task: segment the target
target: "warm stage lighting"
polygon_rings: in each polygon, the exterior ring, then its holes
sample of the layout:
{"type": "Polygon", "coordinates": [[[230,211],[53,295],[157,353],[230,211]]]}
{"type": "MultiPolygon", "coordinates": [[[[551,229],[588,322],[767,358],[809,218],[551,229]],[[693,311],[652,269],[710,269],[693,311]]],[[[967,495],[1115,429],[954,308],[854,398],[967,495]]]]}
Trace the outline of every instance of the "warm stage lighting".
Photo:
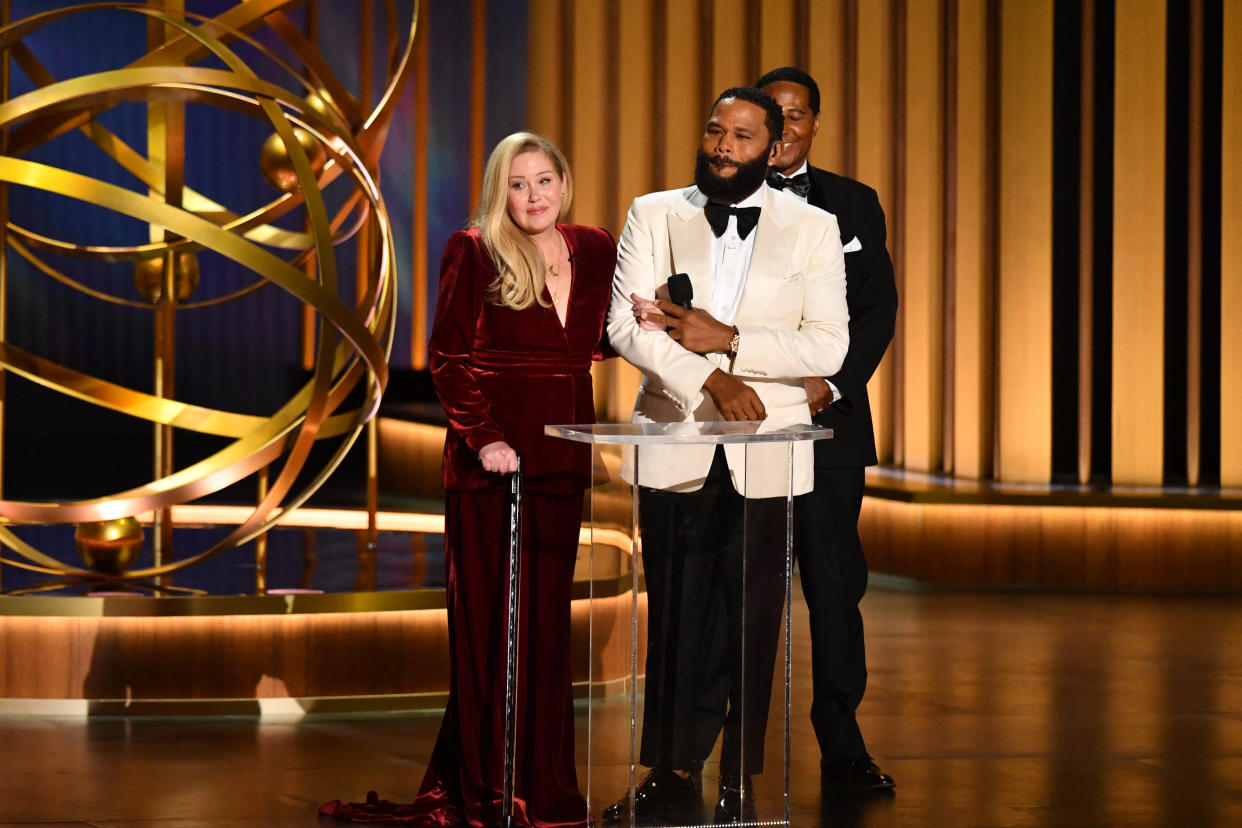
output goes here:
{"type": "MultiPolygon", "coordinates": [[[[364,510],[313,508],[304,507],[279,517],[278,523],[286,527],[364,530],[368,529],[368,516],[364,510]]],[[[173,519],[180,526],[232,524],[253,512],[252,508],[243,506],[195,505],[173,506],[173,519]]],[[[444,534],[444,518],[441,514],[381,511],[376,513],[376,526],[379,531],[387,531],[444,534]]],[[[580,545],[601,544],[615,547],[628,555],[631,545],[629,534],[618,530],[597,528],[593,530],[587,525],[580,529],[579,541],[580,545]]],[[[139,522],[149,523],[153,515],[149,512],[138,515],[139,522]]]]}
{"type": "Polygon", "coordinates": [[[1111,505],[1121,497],[1097,497],[1101,505],[1031,505],[1007,503],[935,502],[867,497],[859,526],[871,570],[935,583],[1033,586],[1058,588],[1154,592],[1235,593],[1242,588],[1242,567],[1237,550],[1242,549],[1242,510],[1111,505]]]}

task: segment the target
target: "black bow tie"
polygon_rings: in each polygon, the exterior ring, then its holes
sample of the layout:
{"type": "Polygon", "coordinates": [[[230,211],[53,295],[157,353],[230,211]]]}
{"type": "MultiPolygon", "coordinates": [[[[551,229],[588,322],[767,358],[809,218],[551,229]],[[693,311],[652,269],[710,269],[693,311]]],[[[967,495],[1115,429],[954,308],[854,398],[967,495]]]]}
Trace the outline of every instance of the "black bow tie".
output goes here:
{"type": "Polygon", "coordinates": [[[788,189],[802,198],[806,198],[811,188],[809,173],[801,173],[787,179],[774,171],[768,173],[767,182],[770,186],[776,189],[788,189]]]}
{"type": "Polygon", "coordinates": [[[707,220],[716,238],[722,236],[727,228],[729,216],[737,216],[737,230],[740,237],[744,240],[756,226],[760,213],[760,207],[739,208],[713,202],[709,202],[705,208],[707,220]]]}

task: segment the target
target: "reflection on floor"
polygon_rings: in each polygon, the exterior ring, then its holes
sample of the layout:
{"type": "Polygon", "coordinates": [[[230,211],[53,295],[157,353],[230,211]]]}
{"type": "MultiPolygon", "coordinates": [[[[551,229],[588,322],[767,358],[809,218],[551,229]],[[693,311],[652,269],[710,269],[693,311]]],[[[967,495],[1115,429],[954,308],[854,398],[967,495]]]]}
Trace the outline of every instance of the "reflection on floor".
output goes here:
{"type": "MultiPolygon", "coordinates": [[[[873,753],[898,782],[896,796],[857,799],[819,788],[818,753],[808,722],[809,663],[803,607],[796,612],[792,825],[805,826],[1242,826],[1242,606],[1235,600],[932,590],[890,582],[874,586],[865,601],[871,682],[861,719],[873,753]]],[[[439,713],[278,720],[238,718],[94,719],[0,718],[0,825],[169,827],[316,826],[315,805],[333,797],[360,798],[371,788],[398,800],[413,796],[439,723],[439,713]]],[[[611,702],[595,711],[593,739],[625,744],[629,723],[622,704],[611,702]]],[[[596,812],[615,795],[621,767],[597,768],[591,781],[596,812]]],[[[708,766],[704,781],[708,798],[714,790],[714,768],[708,766]]],[[[579,739],[585,753],[584,719],[580,716],[579,739]]]]}

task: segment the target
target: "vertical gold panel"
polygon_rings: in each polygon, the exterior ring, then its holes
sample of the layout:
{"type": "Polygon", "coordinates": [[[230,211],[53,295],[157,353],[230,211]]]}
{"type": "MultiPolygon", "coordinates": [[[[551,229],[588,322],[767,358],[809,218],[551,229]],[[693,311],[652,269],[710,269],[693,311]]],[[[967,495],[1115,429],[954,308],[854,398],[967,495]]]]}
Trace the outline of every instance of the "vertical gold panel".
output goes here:
{"type": "MultiPolygon", "coordinates": [[[[549,138],[559,145],[564,143],[567,134],[561,122],[562,98],[566,93],[565,86],[568,80],[562,76],[560,50],[546,48],[547,43],[558,42],[563,11],[561,0],[532,0],[529,6],[529,26],[527,120],[532,130],[549,138]]],[[[570,159],[571,167],[575,159],[570,159]]]]}
{"type": "Polygon", "coordinates": [[[859,2],[857,43],[846,45],[857,52],[858,60],[856,99],[857,110],[853,115],[858,125],[858,140],[855,152],[858,160],[858,177],[877,190],[882,204],[891,211],[894,200],[894,100],[893,7],[892,0],[878,0],[874,2],[859,2]]]}
{"type": "MultiPolygon", "coordinates": [[[[653,84],[653,47],[650,36],[653,17],[652,0],[634,0],[620,4],[619,50],[620,68],[615,102],[620,110],[620,121],[627,136],[644,136],[653,134],[656,127],[650,97],[653,84]]],[[[623,150],[613,161],[618,177],[618,200],[613,206],[608,228],[616,237],[620,233],[630,202],[636,197],[652,190],[656,185],[653,179],[653,161],[651,144],[647,141],[625,139],[622,143],[623,150]]]]}
{"type": "Polygon", "coordinates": [[[1188,142],[1187,223],[1188,252],[1187,263],[1187,318],[1185,382],[1187,481],[1190,486],[1198,485],[1200,477],[1200,454],[1202,411],[1202,280],[1203,196],[1204,50],[1204,0],[1190,0],[1189,118],[1186,126],[1188,142]]]}
{"type": "Polygon", "coordinates": [[[954,82],[957,96],[957,119],[954,133],[956,168],[954,187],[957,220],[946,243],[952,245],[954,272],[945,274],[954,287],[956,323],[952,332],[954,352],[953,451],[951,466],[956,475],[978,479],[988,476],[991,470],[992,294],[992,230],[995,218],[992,207],[989,120],[988,0],[958,0],[957,23],[957,68],[954,82]]]}
{"type": "MultiPolygon", "coordinates": [[[[487,0],[472,0],[471,38],[470,128],[469,137],[470,200],[473,204],[481,191],[482,179],[486,156],[486,86],[487,64],[487,0]]],[[[367,70],[364,76],[364,91],[370,86],[370,60],[363,63],[367,70]]],[[[370,55],[370,30],[364,29],[365,54],[370,55]]],[[[369,97],[364,95],[363,100],[369,110],[369,97]]],[[[363,25],[367,24],[367,14],[363,15],[363,25]]],[[[363,8],[370,9],[369,1],[363,8]]]]}
{"type": "Polygon", "coordinates": [[[415,54],[416,66],[413,79],[414,93],[414,159],[412,253],[413,260],[412,280],[411,365],[416,371],[427,368],[427,347],[428,337],[427,308],[436,300],[428,294],[429,278],[428,219],[428,148],[430,103],[429,50],[429,20],[427,3],[420,6],[421,16],[416,34],[415,54]]]}
{"type": "Polygon", "coordinates": [[[746,0],[716,0],[712,5],[713,52],[712,57],[712,95],[731,87],[753,83],[756,78],[747,77],[745,64],[746,44],[746,0]]]}
{"type": "MultiPolygon", "coordinates": [[[[762,8],[760,39],[760,73],[774,67],[794,64],[796,60],[795,37],[795,0],[764,0],[762,8]]],[[[744,81],[749,84],[754,82],[755,77],[749,77],[744,81]]]]}
{"type": "MultiPolygon", "coordinates": [[[[654,81],[654,56],[651,34],[654,17],[653,0],[633,0],[620,5],[619,48],[620,67],[617,100],[626,135],[640,136],[653,135],[657,127],[650,99],[654,81]]],[[[651,142],[625,140],[615,160],[618,178],[617,202],[613,207],[612,221],[608,228],[615,238],[619,236],[630,202],[635,198],[660,186],[654,180],[655,167],[651,142]]],[[[629,420],[641,375],[636,369],[621,360],[611,360],[595,368],[597,395],[606,391],[606,399],[597,400],[597,407],[609,420],[622,421],[629,420]]]]}
{"type": "Polygon", "coordinates": [[[998,388],[999,432],[996,476],[1005,481],[1047,482],[1051,474],[1051,326],[1053,6],[1052,0],[1014,0],[1001,6],[1000,124],[998,272],[998,388]]]}
{"type": "MultiPolygon", "coordinates": [[[[664,128],[664,189],[692,184],[695,153],[698,148],[707,113],[699,99],[705,68],[700,51],[698,4],[681,0],[668,0],[665,45],[666,72],[662,82],[667,107],[664,128]]],[[[737,58],[741,66],[741,53],[737,58]]]]}
{"type": "Polygon", "coordinates": [[[956,310],[957,297],[955,280],[957,249],[948,228],[956,227],[957,217],[958,92],[957,85],[959,59],[958,0],[942,0],[942,37],[941,41],[943,68],[944,121],[942,155],[943,180],[942,191],[942,317],[942,361],[940,366],[943,416],[941,423],[942,445],[940,471],[948,476],[954,474],[955,434],[956,331],[957,327],[956,310]]]}
{"type": "MultiPolygon", "coordinates": [[[[856,159],[855,176],[875,189],[887,214],[890,250],[894,250],[893,222],[894,191],[893,78],[892,6],[890,0],[857,3],[858,19],[857,40],[844,46],[857,54],[856,88],[853,95],[857,110],[849,115],[857,125],[855,146],[847,149],[856,159]]],[[[890,463],[894,458],[892,403],[895,348],[891,348],[868,385],[880,463],[890,463]]],[[[899,320],[905,313],[906,296],[900,295],[899,320]]]]}
{"type": "Polygon", "coordinates": [[[610,224],[613,205],[606,203],[607,182],[605,178],[615,166],[607,151],[609,117],[605,107],[615,106],[615,95],[608,89],[607,50],[601,42],[600,33],[607,32],[607,8],[605,3],[576,3],[573,12],[574,36],[571,41],[573,52],[572,103],[573,121],[565,126],[571,137],[572,156],[569,160],[576,178],[572,219],[574,223],[596,225],[610,224]]]}
{"type": "Polygon", "coordinates": [[[1222,101],[1221,264],[1221,418],[1220,482],[1222,486],[1242,487],[1242,372],[1237,368],[1238,355],[1242,353],[1242,211],[1242,0],[1224,0],[1222,101]]]}
{"type": "Polygon", "coordinates": [[[905,467],[918,471],[936,471],[942,463],[943,273],[943,89],[940,3],[935,0],[908,0],[903,110],[907,121],[901,151],[904,155],[904,177],[900,199],[902,237],[897,242],[904,286],[902,336],[905,467]]]}
{"type": "Polygon", "coordinates": [[[1165,105],[1166,4],[1161,0],[1132,0],[1119,8],[1116,16],[1114,142],[1112,473],[1113,484],[1161,484],[1163,468],[1164,304],[1165,105]]]}
{"type": "MultiPolygon", "coordinates": [[[[797,35],[807,42],[808,63],[804,68],[816,80],[821,93],[820,130],[815,140],[809,161],[815,166],[832,171],[845,172],[845,149],[846,119],[855,115],[847,110],[847,97],[845,87],[846,32],[844,24],[844,0],[824,0],[810,4],[807,29],[797,35]]],[[[764,64],[764,71],[775,68],[776,64],[764,64]]]]}

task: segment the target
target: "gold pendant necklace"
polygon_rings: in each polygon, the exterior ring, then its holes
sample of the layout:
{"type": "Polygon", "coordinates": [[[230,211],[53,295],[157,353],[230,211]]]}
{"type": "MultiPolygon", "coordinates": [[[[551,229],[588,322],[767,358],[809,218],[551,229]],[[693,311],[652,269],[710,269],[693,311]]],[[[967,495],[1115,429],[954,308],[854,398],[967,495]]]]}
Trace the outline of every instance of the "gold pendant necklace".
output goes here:
{"type": "MultiPolygon", "coordinates": [[[[559,281],[560,276],[558,268],[562,258],[562,251],[558,249],[558,257],[556,263],[547,267],[547,271],[551,276],[559,281]]],[[[545,283],[547,284],[554,306],[559,306],[561,298],[551,281],[545,277],[545,283]]]]}

